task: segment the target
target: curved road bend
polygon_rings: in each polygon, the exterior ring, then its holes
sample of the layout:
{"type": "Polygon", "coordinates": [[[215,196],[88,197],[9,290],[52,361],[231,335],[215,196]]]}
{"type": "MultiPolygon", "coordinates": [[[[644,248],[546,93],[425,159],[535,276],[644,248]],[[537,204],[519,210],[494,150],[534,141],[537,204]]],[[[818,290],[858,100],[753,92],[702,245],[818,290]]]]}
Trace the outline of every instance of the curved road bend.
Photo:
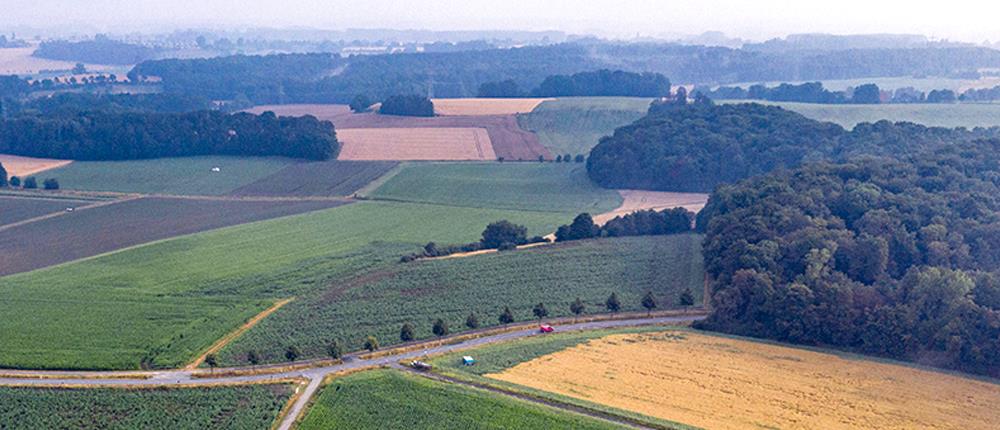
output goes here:
{"type": "MultiPolygon", "coordinates": [[[[156,386],[233,384],[269,381],[292,378],[304,378],[310,381],[305,391],[296,401],[278,429],[290,429],[326,376],[333,373],[367,367],[389,366],[402,360],[414,359],[428,355],[434,355],[532,336],[540,335],[534,326],[525,329],[476,338],[453,344],[441,345],[368,359],[360,359],[357,353],[345,356],[345,362],[328,366],[276,373],[236,376],[204,377],[196,378],[192,376],[197,370],[177,370],[157,372],[147,379],[92,379],[103,374],[122,376],[123,372],[52,372],[32,371],[31,375],[45,375],[45,378],[18,378],[8,376],[18,372],[12,371],[0,378],[0,385],[35,386],[91,386],[95,387],[118,386],[156,386]]],[[[702,319],[704,315],[693,315],[596,321],[561,325],[556,328],[560,331],[574,331],[646,325],[664,325],[690,322],[702,319]]],[[[227,369],[218,369],[222,373],[227,369]]]]}

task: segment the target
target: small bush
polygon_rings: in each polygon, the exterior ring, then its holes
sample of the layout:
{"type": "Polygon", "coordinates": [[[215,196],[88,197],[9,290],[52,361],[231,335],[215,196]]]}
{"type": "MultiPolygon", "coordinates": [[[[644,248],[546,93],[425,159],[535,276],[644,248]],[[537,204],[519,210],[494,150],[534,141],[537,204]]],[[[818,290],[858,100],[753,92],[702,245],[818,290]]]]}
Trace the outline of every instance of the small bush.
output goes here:
{"type": "Polygon", "coordinates": [[[58,190],[59,188],[59,184],[56,178],[48,178],[43,181],[43,186],[45,190],[58,190]]]}

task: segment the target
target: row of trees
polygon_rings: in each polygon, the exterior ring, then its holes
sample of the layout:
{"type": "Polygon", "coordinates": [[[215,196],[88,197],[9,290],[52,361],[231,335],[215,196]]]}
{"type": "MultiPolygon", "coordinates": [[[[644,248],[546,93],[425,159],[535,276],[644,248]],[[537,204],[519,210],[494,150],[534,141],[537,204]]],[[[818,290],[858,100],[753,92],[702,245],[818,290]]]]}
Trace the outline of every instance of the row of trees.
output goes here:
{"type": "Polygon", "coordinates": [[[676,191],[710,192],[717,186],[781,168],[794,168],[805,162],[827,160],[842,160],[865,155],[901,155],[914,154],[953,143],[1000,136],[1000,128],[954,129],[927,127],[911,123],[882,121],[858,124],[850,132],[835,124],[817,121],[781,108],[751,103],[714,105],[708,98],[698,96],[693,103],[678,102],[654,103],[646,116],[627,126],[617,129],[612,136],[603,138],[592,150],[587,160],[588,176],[603,187],[676,191]]]}
{"type": "Polygon", "coordinates": [[[185,113],[119,113],[94,111],[60,116],[22,116],[0,121],[0,152],[26,156],[83,160],[111,160],[203,155],[283,156],[316,160],[324,160],[335,157],[339,150],[332,123],[318,120],[314,117],[278,117],[269,111],[259,116],[247,113],[228,114],[212,111],[201,111],[185,113]]]}
{"type": "Polygon", "coordinates": [[[701,325],[710,329],[800,343],[826,345],[993,376],[1000,376],[1000,181],[995,156],[1000,147],[998,139],[946,145],[923,154],[902,157],[902,161],[887,159],[864,159],[841,164],[812,164],[795,170],[778,172],[718,188],[699,217],[699,228],[707,233],[703,249],[706,269],[711,278],[712,315],[701,325]]]}
{"type": "Polygon", "coordinates": [[[684,208],[672,208],[660,211],[650,210],[639,211],[615,217],[602,226],[595,225],[591,215],[587,213],[578,214],[570,225],[563,225],[558,228],[556,234],[556,241],[560,242],[601,237],[614,237],[664,235],[688,233],[693,230],[695,214],[684,208]]]}
{"type": "MultiPolygon", "coordinates": [[[[417,340],[416,329],[412,323],[407,322],[402,324],[399,331],[399,340],[404,343],[417,340]]],[[[431,332],[438,337],[446,336],[452,333],[449,323],[441,318],[436,318],[431,325],[431,332]]],[[[345,349],[343,343],[335,339],[328,344],[326,350],[328,357],[335,360],[340,359],[345,355],[345,349]]],[[[622,304],[617,294],[612,292],[602,305],[608,312],[616,313],[622,310],[622,304]]],[[[514,323],[517,319],[509,306],[505,306],[497,315],[497,322],[504,326],[514,323]]],[[[695,305],[693,293],[690,289],[685,289],[677,296],[676,305],[687,308],[695,305]]],[[[640,300],[641,306],[649,312],[658,308],[659,304],[653,293],[649,290],[640,300]]],[[[574,316],[578,317],[586,312],[587,304],[578,297],[569,305],[569,310],[574,316]]],[[[283,355],[286,360],[290,362],[297,360],[302,356],[301,350],[295,345],[288,345],[285,350],[283,355]]],[[[539,321],[549,316],[549,311],[543,302],[532,306],[532,315],[539,321]]],[[[368,335],[362,343],[362,347],[369,352],[373,352],[381,348],[377,337],[368,335]]],[[[466,318],[464,323],[465,329],[474,330],[481,327],[479,317],[475,312],[471,312],[466,318]]],[[[262,356],[256,351],[252,350],[247,353],[246,360],[250,365],[258,365],[263,361],[262,356]]],[[[205,364],[214,369],[218,364],[217,355],[211,354],[205,358],[205,364]]]]}
{"type": "Polygon", "coordinates": [[[619,70],[614,71],[603,69],[598,71],[577,73],[570,75],[550,75],[536,88],[528,92],[523,92],[514,80],[507,80],[496,82],[488,82],[481,85],[478,92],[479,97],[509,98],[530,96],[537,97],[601,96],[664,97],[671,96],[671,83],[664,75],[656,73],[636,73],[619,70]]]}
{"type": "Polygon", "coordinates": [[[68,116],[86,112],[98,111],[108,113],[143,112],[178,113],[206,110],[213,108],[211,101],[204,97],[193,95],[165,94],[99,94],[68,92],[56,94],[50,97],[43,97],[26,100],[19,102],[8,102],[6,106],[6,117],[25,115],[56,116],[68,116]]]}

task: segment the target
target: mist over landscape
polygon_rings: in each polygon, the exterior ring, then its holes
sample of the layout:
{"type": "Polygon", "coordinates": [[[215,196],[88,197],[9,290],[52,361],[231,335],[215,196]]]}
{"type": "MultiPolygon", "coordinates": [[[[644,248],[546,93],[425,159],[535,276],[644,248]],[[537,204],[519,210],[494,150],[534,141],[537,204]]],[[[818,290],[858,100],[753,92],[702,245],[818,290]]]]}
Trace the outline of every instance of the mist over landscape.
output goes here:
{"type": "Polygon", "coordinates": [[[3,1],[0,16],[0,429],[957,429],[994,429],[1000,426],[1000,43],[995,6],[968,1],[936,3],[839,1],[366,1],[3,1]]]}

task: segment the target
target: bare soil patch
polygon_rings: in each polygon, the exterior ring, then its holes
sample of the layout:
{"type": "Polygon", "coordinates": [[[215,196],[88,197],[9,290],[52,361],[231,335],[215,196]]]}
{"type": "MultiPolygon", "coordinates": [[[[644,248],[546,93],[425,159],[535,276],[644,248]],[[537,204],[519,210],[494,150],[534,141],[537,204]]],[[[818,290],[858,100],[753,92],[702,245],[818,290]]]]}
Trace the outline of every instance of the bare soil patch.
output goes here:
{"type": "Polygon", "coordinates": [[[1000,402],[1000,385],[944,373],[802,349],[682,331],[610,336],[530,361],[488,377],[694,426],[716,429],[771,428],[803,429],[810,428],[838,429],[992,429],[1000,419],[1000,412],[994,406],[1000,402]]]}
{"type": "Polygon", "coordinates": [[[602,225],[616,217],[643,210],[661,210],[682,207],[696,213],[704,207],[708,199],[708,194],[665,192],[638,190],[618,190],[624,200],[620,207],[610,212],[594,216],[595,223],[602,225]]]}
{"type": "Polygon", "coordinates": [[[265,105],[255,106],[245,111],[259,115],[264,112],[269,111],[273,112],[278,116],[287,116],[296,117],[300,116],[311,115],[321,120],[331,120],[336,117],[351,114],[350,108],[346,105],[326,104],[294,104],[290,105],[265,105]]]}
{"type": "Polygon", "coordinates": [[[65,160],[27,157],[14,155],[0,154],[0,162],[7,172],[8,176],[18,176],[22,178],[56,168],[70,164],[73,160],[65,160]]]}
{"type": "Polygon", "coordinates": [[[433,99],[435,113],[444,116],[460,116],[467,115],[471,116],[484,115],[509,115],[532,112],[542,102],[553,99],[539,98],[467,98],[465,99],[433,99]]]}
{"type": "Polygon", "coordinates": [[[497,157],[486,129],[480,128],[362,128],[358,129],[340,129],[337,133],[342,146],[339,159],[344,160],[495,160],[497,157]]]}

